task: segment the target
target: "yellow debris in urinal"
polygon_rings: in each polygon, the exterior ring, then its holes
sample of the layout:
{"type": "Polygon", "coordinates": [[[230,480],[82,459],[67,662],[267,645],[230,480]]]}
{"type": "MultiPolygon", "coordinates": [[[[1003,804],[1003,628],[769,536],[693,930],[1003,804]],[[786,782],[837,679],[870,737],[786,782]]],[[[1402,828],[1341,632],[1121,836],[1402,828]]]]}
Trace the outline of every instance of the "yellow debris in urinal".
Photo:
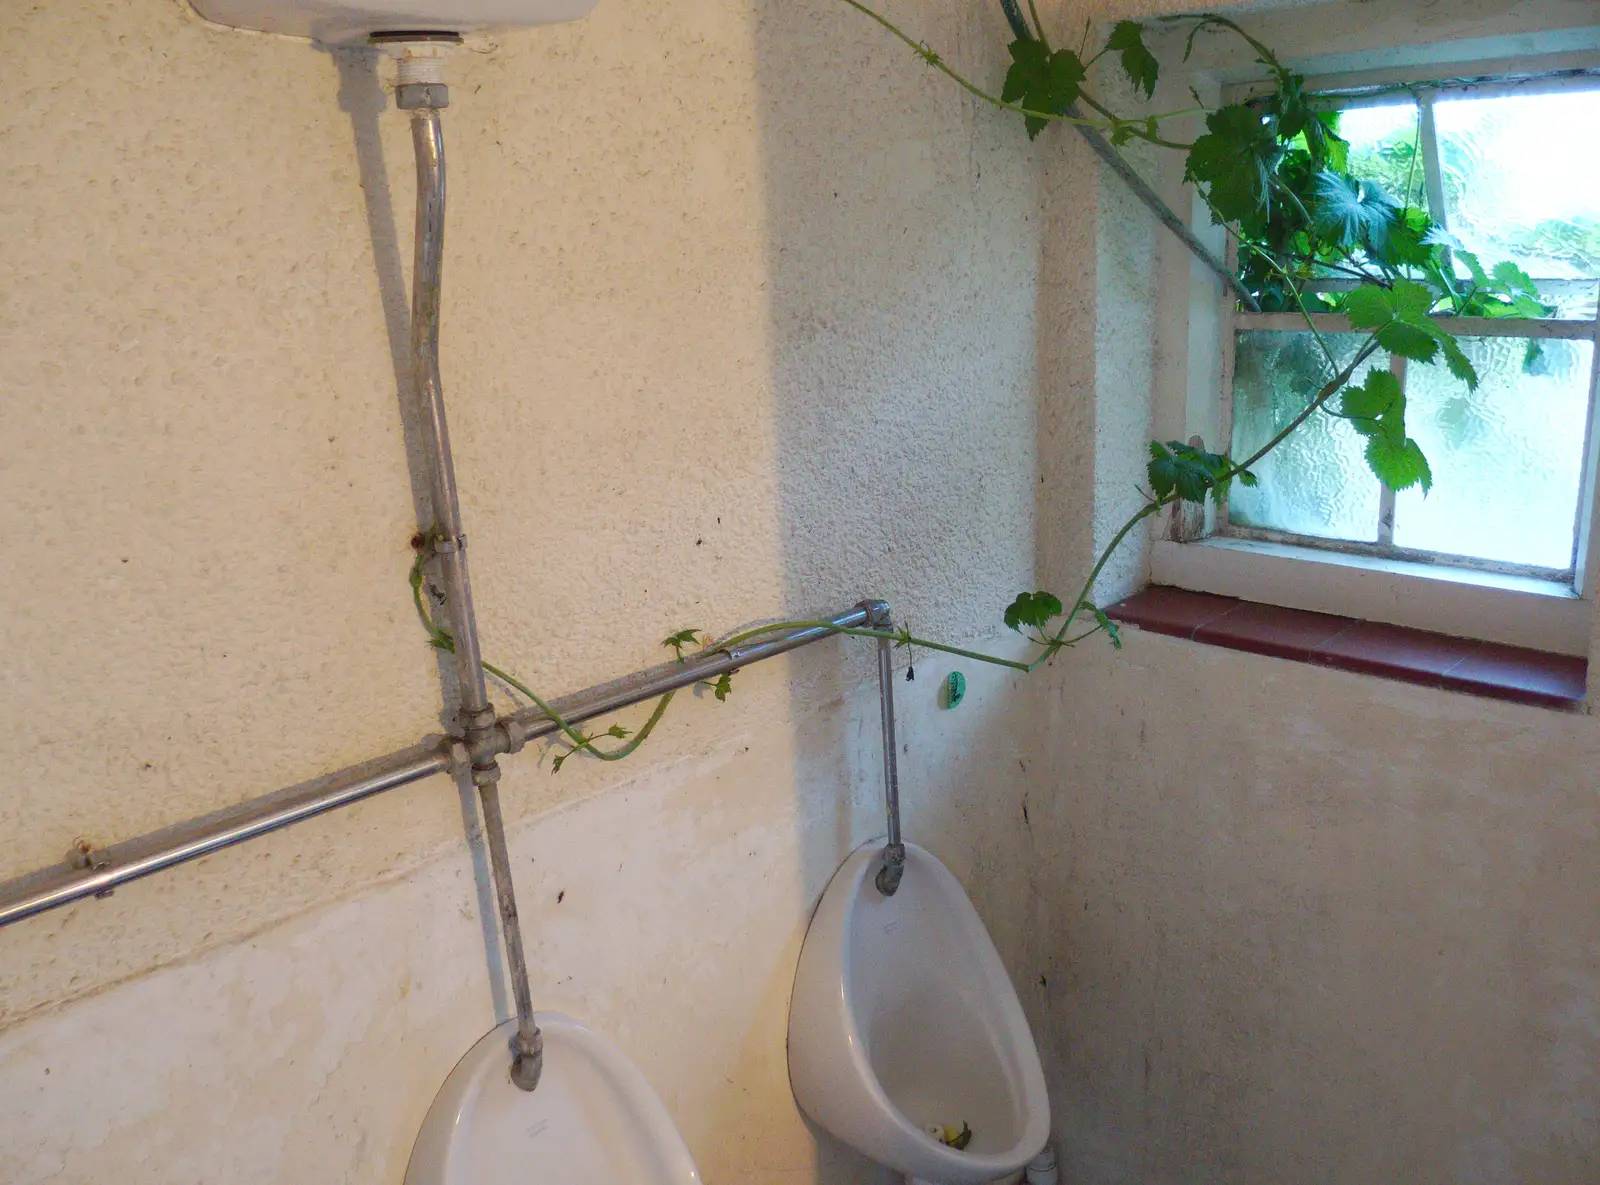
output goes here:
{"type": "Polygon", "coordinates": [[[928,1135],[949,1147],[959,1150],[963,1150],[970,1144],[973,1134],[968,1124],[964,1121],[959,1130],[953,1126],[930,1125],[925,1129],[928,1135]]]}

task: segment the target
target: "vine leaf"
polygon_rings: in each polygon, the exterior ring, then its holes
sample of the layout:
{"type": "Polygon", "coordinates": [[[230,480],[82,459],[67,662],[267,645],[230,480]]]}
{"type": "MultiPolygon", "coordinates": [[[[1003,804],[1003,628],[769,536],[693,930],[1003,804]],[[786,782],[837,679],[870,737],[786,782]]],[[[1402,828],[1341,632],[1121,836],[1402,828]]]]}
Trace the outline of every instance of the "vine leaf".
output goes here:
{"type": "Polygon", "coordinates": [[[1120,21],[1115,26],[1107,42],[1107,49],[1119,53],[1122,66],[1134,88],[1143,92],[1146,99],[1152,98],[1159,76],[1159,62],[1145,46],[1142,39],[1143,28],[1137,21],[1120,21]]]}
{"type": "Polygon", "coordinates": [[[1023,626],[1030,626],[1042,632],[1050,620],[1060,616],[1065,610],[1059,598],[1045,591],[1020,593],[1006,609],[1004,615],[1004,622],[1008,628],[1020,632],[1023,626]]]}
{"type": "Polygon", "coordinates": [[[695,644],[698,640],[698,636],[702,631],[695,629],[683,629],[667,637],[661,644],[665,647],[674,649],[677,661],[681,663],[685,661],[683,650],[686,645],[695,644]]]}
{"type": "MultiPolygon", "coordinates": [[[[1416,268],[1431,272],[1433,267],[1443,263],[1442,256],[1427,239],[1433,224],[1427,213],[1414,207],[1398,211],[1382,242],[1372,244],[1380,261],[1397,270],[1404,268],[1416,268]]],[[[1441,285],[1447,291],[1451,290],[1449,285],[1441,285]]]]}
{"type": "Polygon", "coordinates": [[[1181,500],[1196,503],[1203,503],[1209,493],[1218,502],[1225,496],[1232,479],[1235,475],[1245,486],[1256,485],[1256,476],[1244,470],[1232,475],[1233,463],[1227,455],[1214,453],[1177,441],[1160,442],[1152,440],[1149,445],[1150,457],[1146,472],[1152,490],[1158,498],[1164,499],[1174,494],[1181,500]]]}
{"type": "MultiPolygon", "coordinates": [[[[1052,52],[1036,39],[1018,39],[1009,46],[1014,63],[1008,71],[1000,97],[1005,103],[1018,104],[1029,110],[1062,116],[1079,95],[1086,70],[1078,56],[1070,50],[1062,49],[1052,52]]],[[[1030,138],[1035,138],[1051,121],[1041,116],[1025,116],[1025,127],[1030,138]]]]}
{"type": "Polygon", "coordinates": [[[720,703],[726,701],[731,692],[731,673],[724,672],[716,682],[713,688],[713,694],[720,703]]]}
{"type": "Polygon", "coordinates": [[[1540,294],[1534,282],[1524,270],[1513,262],[1508,260],[1497,263],[1492,271],[1493,279],[1511,294],[1521,293],[1537,301],[1540,294]]]}
{"type": "Polygon", "coordinates": [[[1244,104],[1232,104],[1212,112],[1206,117],[1207,132],[1196,139],[1187,156],[1186,179],[1205,187],[1211,204],[1223,220],[1254,224],[1267,208],[1271,173],[1281,153],[1272,117],[1244,104]]]}
{"type": "Polygon", "coordinates": [[[1419,483],[1425,495],[1431,490],[1432,480],[1431,469],[1419,445],[1408,436],[1397,442],[1386,434],[1369,439],[1365,456],[1372,471],[1386,487],[1398,492],[1419,483]]]}
{"type": "Polygon", "coordinates": [[[1387,289],[1375,284],[1364,284],[1347,295],[1344,309],[1354,329],[1374,331],[1378,344],[1390,352],[1419,362],[1433,362],[1441,352],[1451,373],[1474,391],[1478,384],[1477,372],[1453,336],[1427,316],[1435,299],[1431,290],[1418,282],[1401,279],[1387,289]]]}
{"type": "Polygon", "coordinates": [[[1419,484],[1426,495],[1432,488],[1431,469],[1419,445],[1405,433],[1406,398],[1399,382],[1390,371],[1374,370],[1368,374],[1362,385],[1347,387],[1341,397],[1341,411],[1355,431],[1368,438],[1366,456],[1370,469],[1387,488],[1397,491],[1419,484]]]}
{"type": "Polygon", "coordinates": [[[1376,255],[1386,254],[1391,226],[1398,220],[1400,209],[1392,197],[1377,184],[1323,169],[1313,180],[1313,225],[1316,230],[1335,239],[1340,245],[1348,248],[1369,247],[1376,255]]]}
{"type": "Polygon", "coordinates": [[[1270,101],[1278,120],[1278,134],[1285,142],[1303,136],[1307,152],[1316,168],[1329,165],[1342,170],[1348,161],[1348,143],[1336,134],[1337,116],[1335,112],[1314,110],[1306,93],[1304,76],[1287,71],[1273,60],[1272,67],[1278,78],[1278,88],[1270,101]]]}

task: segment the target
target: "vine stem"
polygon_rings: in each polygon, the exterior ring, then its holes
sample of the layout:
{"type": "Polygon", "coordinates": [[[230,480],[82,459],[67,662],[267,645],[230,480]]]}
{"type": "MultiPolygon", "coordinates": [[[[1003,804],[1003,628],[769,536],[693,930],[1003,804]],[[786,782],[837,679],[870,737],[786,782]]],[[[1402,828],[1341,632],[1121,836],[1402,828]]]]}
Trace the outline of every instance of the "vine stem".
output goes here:
{"type": "Polygon", "coordinates": [[[1099,577],[1111,557],[1136,526],[1174,500],[1171,494],[1158,497],[1149,502],[1127,520],[1102,551],[1057,633],[1051,637],[1044,652],[1027,669],[1032,671],[1052,657],[1057,650],[1069,644],[1065,634],[1088,600],[1099,577]]]}
{"type": "MultiPolygon", "coordinates": [[[[790,620],[770,623],[738,632],[707,645],[707,649],[729,653],[741,643],[787,630],[822,629],[848,636],[890,640],[900,647],[914,646],[1030,674],[1064,647],[1073,646],[1104,630],[1116,630],[1090,598],[1109,561],[1139,525],[1179,499],[1175,489],[1158,496],[1146,495],[1146,502],[1126,520],[1099,553],[1080,590],[1054,634],[1023,635],[1043,650],[1036,659],[1026,662],[921,638],[906,630],[842,627],[826,621],[790,620]],[[1097,618],[1096,625],[1069,637],[1071,626],[1087,608],[1097,618]]],[[[1152,130],[1162,115],[1143,121],[1124,120],[1083,89],[1078,96],[1106,122],[1084,119],[1080,115],[1031,110],[985,91],[944,62],[940,55],[860,0],[842,1],[874,21],[970,94],[994,107],[1032,118],[1118,132],[1167,148],[1185,150],[1194,146],[1162,138],[1152,130]]],[[[1376,333],[1368,337],[1348,364],[1340,369],[1327,342],[1314,324],[1299,285],[1279,260],[1235,233],[1235,237],[1280,275],[1294,295],[1300,313],[1334,375],[1286,425],[1246,459],[1232,462],[1212,482],[1212,493],[1269,454],[1350,381],[1354,373],[1377,349],[1376,333]]],[[[607,752],[561,717],[551,704],[511,673],[485,661],[484,671],[533,702],[558,728],[575,752],[586,751],[605,761],[621,760],[635,751],[651,734],[673,699],[673,691],[661,696],[645,724],[623,746],[607,752]]],[[[433,646],[454,652],[454,637],[434,623],[420,589],[427,552],[420,550],[411,572],[414,604],[433,646]]],[[[1281,77],[1285,73],[1270,51],[1226,18],[1202,17],[1191,34],[1211,24],[1230,29],[1256,49],[1263,63],[1281,77]]],[[[1028,0],[1039,45],[1051,52],[1033,0],[1028,0]]],[[[1311,218],[1297,196],[1280,182],[1276,187],[1309,223],[1311,218]]],[[[1213,217],[1234,233],[1212,206],[1213,217]]]]}
{"type": "MultiPolygon", "coordinates": [[[[1109,122],[1030,109],[1003,99],[984,90],[948,65],[942,57],[923,43],[917,41],[895,24],[859,0],[841,0],[846,4],[875,21],[915,52],[928,64],[948,77],[973,96],[997,108],[1033,118],[1098,129],[1113,130],[1123,126],[1132,136],[1169,147],[1185,148],[1190,147],[1162,140],[1140,130],[1143,120],[1131,121],[1121,120],[1097,102],[1086,92],[1080,90],[1079,97],[1109,117],[1109,122]]],[[[1157,121],[1193,113],[1196,108],[1149,117],[1157,121]]]]}
{"type": "Polygon", "coordinates": [[[1034,0],[1028,0],[1029,11],[1031,15],[1035,31],[1040,42],[1048,52],[1050,47],[1048,42],[1043,24],[1039,16],[1034,0]]]}
{"type": "MultiPolygon", "coordinates": [[[[1060,628],[1048,641],[1045,652],[1027,668],[1031,671],[1049,659],[1061,648],[1072,643],[1066,637],[1067,631],[1082,609],[1087,605],[1095,584],[1112,556],[1138,524],[1177,499],[1170,493],[1150,500],[1127,520],[1102,551],[1060,628]]],[[[1369,336],[1350,363],[1340,370],[1288,424],[1245,460],[1232,463],[1217,481],[1224,482],[1247,470],[1280,444],[1324,404],[1334,394],[1345,386],[1355,371],[1377,348],[1376,333],[1369,336]]]]}
{"type": "MultiPolygon", "coordinates": [[[[1136,121],[1123,120],[1107,108],[1086,91],[1079,91],[1079,97],[1090,107],[1118,125],[1127,127],[1131,130],[1136,121]]],[[[1159,136],[1146,132],[1134,132],[1138,137],[1154,145],[1177,150],[1187,151],[1193,148],[1193,144],[1167,140],[1159,136]]],[[[1157,121],[1195,113],[1198,109],[1188,109],[1169,113],[1154,117],[1157,121]]]]}
{"type": "MultiPolygon", "coordinates": [[[[482,665],[485,672],[513,689],[535,704],[556,725],[575,751],[586,751],[602,761],[615,761],[626,757],[636,750],[650,734],[663,716],[675,693],[670,691],[662,696],[647,721],[627,743],[614,750],[604,750],[563,718],[550,703],[509,672],[485,660],[482,665]]],[[[428,557],[426,550],[419,550],[413,563],[409,578],[416,612],[430,639],[430,644],[437,649],[453,654],[455,649],[454,636],[434,622],[422,595],[423,567],[428,557]]]]}
{"type": "Polygon", "coordinates": [[[574,751],[586,751],[603,761],[616,761],[627,757],[645,741],[663,716],[676,692],[668,692],[661,696],[645,724],[622,746],[610,751],[598,749],[591,738],[587,738],[567,724],[551,705],[514,676],[488,662],[483,662],[485,671],[528,698],[556,724],[574,744],[574,751]]]}
{"type": "Polygon", "coordinates": [[[771,623],[740,632],[712,643],[708,649],[725,651],[744,642],[783,630],[821,628],[846,636],[887,639],[901,646],[915,646],[1025,672],[1031,670],[1030,665],[1024,662],[924,639],[908,632],[869,628],[841,627],[826,621],[804,620],[792,620],[771,623]]]}

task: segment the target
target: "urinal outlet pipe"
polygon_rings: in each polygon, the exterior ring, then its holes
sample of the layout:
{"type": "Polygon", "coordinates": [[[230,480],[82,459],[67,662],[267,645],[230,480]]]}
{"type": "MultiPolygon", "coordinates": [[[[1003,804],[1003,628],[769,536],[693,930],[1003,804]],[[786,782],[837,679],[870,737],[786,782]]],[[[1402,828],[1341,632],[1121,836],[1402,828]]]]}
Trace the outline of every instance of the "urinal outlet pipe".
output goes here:
{"type": "MultiPolygon", "coordinates": [[[[905,850],[901,833],[895,723],[894,717],[892,643],[888,637],[879,637],[877,644],[888,841],[884,852],[883,863],[875,879],[876,886],[885,897],[897,893],[903,875],[905,860],[905,850]]],[[[872,628],[887,629],[893,625],[887,602],[877,601],[864,603],[872,628]]]]}
{"type": "Polygon", "coordinates": [[[460,701],[459,719],[465,744],[472,757],[470,774],[477,789],[518,1024],[513,1042],[510,1078],[521,1090],[533,1091],[542,1073],[543,1039],[535,1022],[498,787],[500,775],[493,742],[497,718],[488,697],[469,578],[466,547],[444,403],[439,361],[439,337],[446,199],[446,174],[440,110],[448,104],[448,92],[434,68],[421,74],[403,75],[396,101],[411,112],[417,188],[410,350],[416,393],[423,410],[422,440],[427,458],[434,525],[426,540],[438,565],[454,642],[454,665],[460,701]]]}

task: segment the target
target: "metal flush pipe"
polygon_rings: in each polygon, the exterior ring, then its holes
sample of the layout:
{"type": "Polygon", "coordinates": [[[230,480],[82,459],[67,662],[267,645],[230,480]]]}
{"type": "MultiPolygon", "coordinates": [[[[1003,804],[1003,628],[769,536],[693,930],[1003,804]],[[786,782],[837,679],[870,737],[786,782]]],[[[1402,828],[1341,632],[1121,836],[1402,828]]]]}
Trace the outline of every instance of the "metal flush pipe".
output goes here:
{"type": "MultiPolygon", "coordinates": [[[[875,879],[876,888],[886,897],[897,893],[903,874],[906,856],[901,834],[893,694],[892,641],[886,637],[879,637],[877,649],[887,822],[888,831],[883,863],[875,879]]],[[[892,622],[888,603],[881,601],[863,603],[871,628],[890,629],[892,622]]]]}
{"type": "MultiPolygon", "coordinates": [[[[103,848],[75,849],[72,858],[0,884],[0,927],[89,898],[107,897],[121,885],[434,775],[460,771],[486,756],[518,753],[528,742],[557,732],[557,725],[537,708],[525,708],[501,718],[488,738],[488,746],[474,755],[460,738],[426,738],[418,745],[103,848]]],[[[562,697],[551,704],[568,723],[575,725],[826,639],[841,629],[865,627],[871,619],[864,605],[857,605],[816,626],[787,630],[761,639],[672,661],[562,697]]]]}
{"type": "Polygon", "coordinates": [[[521,1090],[533,1091],[542,1073],[543,1040],[534,1018],[498,787],[500,775],[493,738],[497,718],[488,698],[469,580],[466,549],[443,397],[438,356],[446,180],[440,109],[448,105],[448,91],[440,76],[436,43],[402,50],[396,106],[411,111],[417,182],[417,194],[410,350],[416,390],[424,408],[423,441],[428,464],[434,524],[428,543],[438,564],[454,641],[454,663],[460,699],[460,719],[467,749],[472,753],[471,776],[479,796],[518,1023],[512,1043],[511,1079],[521,1090]]]}

